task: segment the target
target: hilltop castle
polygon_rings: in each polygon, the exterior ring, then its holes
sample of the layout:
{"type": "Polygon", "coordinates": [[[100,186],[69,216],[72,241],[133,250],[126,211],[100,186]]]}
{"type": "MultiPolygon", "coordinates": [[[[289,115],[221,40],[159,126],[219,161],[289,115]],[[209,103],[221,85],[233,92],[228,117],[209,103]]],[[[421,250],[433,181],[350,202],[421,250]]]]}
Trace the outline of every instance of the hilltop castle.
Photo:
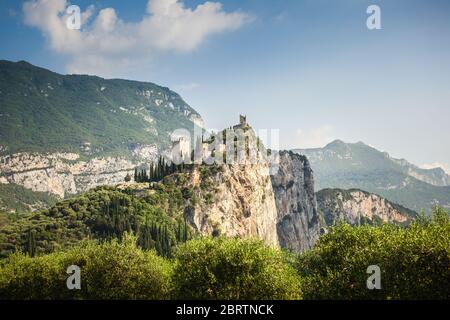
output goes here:
{"type": "Polygon", "coordinates": [[[240,115],[239,118],[239,124],[238,124],[234,126],[233,127],[234,130],[239,129],[243,129],[247,127],[248,127],[247,118],[246,116],[242,115],[240,115]]]}
{"type": "MultiPolygon", "coordinates": [[[[190,140],[185,137],[179,137],[172,141],[172,160],[176,162],[182,162],[187,160],[191,160],[191,156],[194,148],[191,145],[190,140]]],[[[197,156],[206,159],[212,156],[217,152],[226,152],[227,147],[223,142],[215,144],[213,142],[219,137],[214,135],[208,140],[203,140],[203,135],[201,141],[200,139],[195,147],[196,149],[197,156]]],[[[249,126],[247,122],[247,117],[243,115],[239,115],[239,124],[233,126],[232,129],[235,130],[241,129],[242,130],[247,129],[249,126]]]]}
{"type": "Polygon", "coordinates": [[[191,150],[190,145],[190,141],[185,137],[180,137],[176,140],[172,140],[172,160],[175,162],[181,162],[185,160],[190,158],[191,150]]]}

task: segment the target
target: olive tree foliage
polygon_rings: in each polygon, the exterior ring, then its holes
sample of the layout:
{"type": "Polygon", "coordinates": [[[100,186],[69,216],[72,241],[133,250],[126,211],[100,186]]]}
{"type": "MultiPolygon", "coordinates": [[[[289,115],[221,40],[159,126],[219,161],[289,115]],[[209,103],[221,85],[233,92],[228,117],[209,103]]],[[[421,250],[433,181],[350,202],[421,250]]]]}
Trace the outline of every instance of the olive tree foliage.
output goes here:
{"type": "Polygon", "coordinates": [[[156,300],[169,298],[170,290],[171,266],[170,262],[160,257],[153,251],[144,251],[136,246],[136,237],[129,235],[125,235],[122,241],[114,240],[107,242],[99,243],[92,241],[86,241],[64,252],[54,253],[33,258],[20,253],[15,253],[0,262],[0,299],[149,299],[156,300]],[[78,266],[81,271],[81,290],[69,290],[66,283],[68,277],[67,268],[72,265],[78,266]]]}
{"type": "Polygon", "coordinates": [[[301,298],[300,280],[295,270],[288,262],[286,255],[278,249],[266,247],[260,240],[250,240],[228,239],[220,237],[215,239],[207,238],[190,241],[181,247],[176,254],[173,277],[175,297],[181,299],[215,299],[236,300],[243,299],[247,300],[272,299],[297,299],[301,298]]]}
{"type": "Polygon", "coordinates": [[[322,237],[314,249],[300,256],[297,264],[297,268],[302,279],[302,288],[305,299],[450,299],[450,214],[443,209],[436,206],[430,218],[423,215],[406,228],[387,224],[380,226],[364,226],[356,228],[344,223],[333,228],[330,232],[322,237]],[[377,266],[381,269],[381,290],[369,290],[366,284],[368,277],[367,268],[372,265],[377,266]]]}

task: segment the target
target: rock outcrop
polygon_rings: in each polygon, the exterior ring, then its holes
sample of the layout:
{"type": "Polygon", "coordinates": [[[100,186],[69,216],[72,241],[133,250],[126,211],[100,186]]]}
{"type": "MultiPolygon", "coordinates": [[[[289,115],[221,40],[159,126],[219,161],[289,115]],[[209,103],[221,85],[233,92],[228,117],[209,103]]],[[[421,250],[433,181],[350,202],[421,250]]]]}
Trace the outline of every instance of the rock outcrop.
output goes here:
{"type": "Polygon", "coordinates": [[[3,184],[11,183],[19,185],[36,192],[46,192],[57,196],[63,198],[67,195],[75,194],[86,191],[92,188],[103,185],[114,185],[124,181],[125,176],[128,174],[132,175],[135,167],[156,158],[157,151],[156,147],[150,146],[140,146],[133,150],[129,158],[121,157],[108,157],[92,158],[88,160],[80,160],[78,154],[72,153],[54,153],[50,154],[28,153],[21,153],[5,156],[0,158],[0,172],[3,184]]]}
{"type": "Polygon", "coordinates": [[[405,224],[411,221],[417,213],[387,200],[380,196],[359,190],[324,189],[317,193],[318,206],[323,213],[326,224],[330,226],[338,222],[346,222],[355,225],[366,223],[375,223],[380,222],[400,224],[405,224]]]}
{"type": "Polygon", "coordinates": [[[209,200],[200,204],[186,207],[185,214],[191,225],[200,233],[206,235],[223,235],[228,237],[253,238],[262,239],[268,246],[279,247],[277,232],[277,212],[269,172],[269,166],[260,164],[252,165],[224,165],[217,167],[202,166],[193,170],[190,175],[190,185],[194,188],[200,189],[203,197],[209,200]]]}
{"type": "MultiPolygon", "coordinates": [[[[249,135],[244,149],[234,153],[243,155],[242,161],[237,164],[229,164],[214,166],[203,165],[196,168],[190,175],[190,186],[201,190],[203,199],[208,192],[208,204],[189,206],[185,214],[189,219],[190,223],[202,234],[222,234],[227,236],[252,237],[263,239],[266,244],[290,249],[297,252],[305,251],[314,245],[320,234],[320,226],[314,189],[313,172],[306,157],[291,152],[283,151],[279,153],[267,152],[259,142],[252,129],[246,122],[245,117],[241,117],[240,124],[234,126],[232,130],[242,129],[249,135]],[[205,185],[213,186],[205,191],[205,185]],[[209,179],[209,183],[205,184],[205,179],[209,179]],[[209,173],[206,178],[205,172],[209,173]]],[[[220,133],[216,139],[224,136],[220,133]]]]}
{"type": "Polygon", "coordinates": [[[311,248],[320,236],[320,221],[317,209],[316,199],[314,191],[314,183],[313,172],[306,157],[286,151],[282,151],[279,155],[279,160],[278,169],[271,177],[272,185],[274,193],[277,211],[277,230],[280,246],[297,252],[301,252],[311,248]]]}

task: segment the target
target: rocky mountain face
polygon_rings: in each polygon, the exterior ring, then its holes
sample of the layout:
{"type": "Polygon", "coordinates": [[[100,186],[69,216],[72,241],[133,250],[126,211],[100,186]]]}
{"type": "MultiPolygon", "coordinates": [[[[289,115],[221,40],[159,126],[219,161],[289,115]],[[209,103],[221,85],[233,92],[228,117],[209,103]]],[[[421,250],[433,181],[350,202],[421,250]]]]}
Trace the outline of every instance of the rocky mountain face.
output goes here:
{"type": "Polygon", "coordinates": [[[314,183],[313,172],[306,157],[283,150],[280,154],[279,168],[277,172],[271,176],[272,186],[274,194],[277,211],[277,231],[281,247],[288,248],[298,252],[304,251],[311,248],[319,237],[321,228],[314,189],[314,183]]]}
{"type": "Polygon", "coordinates": [[[314,183],[311,169],[306,158],[287,152],[281,152],[280,157],[279,171],[271,176],[269,166],[264,164],[246,165],[223,165],[212,171],[211,167],[203,166],[194,169],[189,175],[189,186],[201,191],[200,199],[211,199],[205,202],[201,201],[197,204],[186,206],[185,215],[195,230],[204,235],[224,235],[230,237],[248,237],[261,238],[267,245],[286,248],[299,252],[305,251],[314,245],[320,234],[320,226],[314,189],[314,183]]]}
{"type": "Polygon", "coordinates": [[[200,198],[210,198],[209,202],[186,206],[185,214],[191,225],[200,233],[206,235],[216,235],[220,234],[233,237],[253,237],[263,239],[266,244],[290,249],[297,252],[301,252],[311,248],[319,237],[321,227],[314,190],[314,181],[312,171],[306,158],[284,150],[280,155],[276,170],[267,164],[250,164],[222,165],[211,171],[215,167],[201,166],[190,173],[188,185],[201,191],[200,198]]]}
{"type": "Polygon", "coordinates": [[[317,192],[317,200],[319,209],[323,214],[326,225],[331,226],[339,222],[346,222],[354,225],[358,225],[366,223],[372,224],[381,222],[398,224],[403,225],[408,223],[416,216],[416,212],[408,209],[396,204],[392,203],[380,196],[356,189],[351,190],[333,189],[325,189],[317,192]]]}
{"type": "Polygon", "coordinates": [[[357,143],[347,143],[337,140],[322,148],[297,150],[293,151],[307,156],[315,173],[317,190],[328,188],[350,189],[355,188],[378,194],[393,202],[398,203],[410,209],[418,212],[422,209],[428,210],[437,203],[444,207],[450,207],[450,195],[449,176],[441,169],[421,169],[404,160],[392,158],[387,153],[379,151],[361,142],[357,143]]]}
{"type": "Polygon", "coordinates": [[[200,115],[193,109],[177,94],[169,89],[150,83],[115,79],[109,80],[92,76],[70,75],[61,75],[32,65],[23,61],[17,63],[1,60],[0,65],[0,204],[3,195],[2,191],[7,185],[24,187],[32,192],[43,192],[62,198],[67,195],[79,193],[100,185],[112,185],[121,182],[127,173],[131,173],[136,166],[147,164],[170,145],[170,135],[174,130],[182,128],[192,132],[195,126],[203,127],[203,121],[200,115]]]}
{"type": "Polygon", "coordinates": [[[400,160],[391,158],[393,161],[398,163],[403,166],[405,173],[419,180],[434,186],[450,186],[450,176],[441,168],[423,169],[416,166],[402,159],[400,160]]]}
{"type": "Polygon", "coordinates": [[[269,173],[269,167],[265,165],[245,165],[238,164],[221,166],[211,174],[211,168],[207,166],[196,168],[190,175],[190,186],[201,189],[202,198],[210,198],[206,202],[186,207],[185,214],[192,226],[201,234],[212,235],[224,235],[230,237],[252,237],[262,239],[267,244],[275,247],[279,246],[277,231],[277,211],[269,173]]]}
{"type": "MultiPolygon", "coordinates": [[[[150,83],[122,80],[108,80],[90,76],[62,75],[22,62],[0,61],[0,208],[8,209],[1,197],[17,190],[33,191],[37,196],[27,194],[29,200],[24,207],[38,209],[48,197],[53,203],[55,196],[61,199],[69,195],[80,193],[101,185],[115,185],[123,182],[126,175],[132,174],[135,167],[149,163],[170,146],[170,133],[177,129],[183,128],[193,132],[194,126],[203,127],[203,121],[200,115],[171,90],[150,83]]],[[[185,176],[186,181],[180,184],[197,194],[203,201],[187,203],[185,207],[185,215],[193,227],[201,234],[222,234],[227,236],[254,237],[262,239],[270,246],[280,246],[300,251],[310,248],[318,237],[318,222],[312,174],[306,159],[291,153],[281,153],[279,169],[272,177],[268,163],[245,163],[217,166],[197,165],[185,176]]],[[[250,130],[243,117],[236,129],[250,130]]],[[[254,132],[250,144],[259,146],[254,132]]]]}
{"type": "Polygon", "coordinates": [[[22,186],[34,192],[45,192],[63,198],[67,195],[75,194],[86,191],[92,188],[103,185],[114,185],[122,182],[127,174],[133,174],[134,168],[140,163],[145,163],[154,157],[158,151],[154,148],[149,153],[129,158],[121,157],[106,157],[94,158],[87,160],[80,160],[79,154],[71,153],[56,153],[50,154],[28,153],[19,153],[6,156],[0,158],[0,171],[4,174],[1,184],[13,184],[22,186]]]}

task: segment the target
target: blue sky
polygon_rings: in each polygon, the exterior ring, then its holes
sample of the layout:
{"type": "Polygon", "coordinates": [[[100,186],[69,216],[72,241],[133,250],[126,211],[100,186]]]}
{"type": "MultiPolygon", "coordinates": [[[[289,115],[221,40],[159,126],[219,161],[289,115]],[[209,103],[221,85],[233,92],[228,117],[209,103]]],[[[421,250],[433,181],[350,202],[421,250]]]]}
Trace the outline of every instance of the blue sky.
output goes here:
{"type": "MultiPolygon", "coordinates": [[[[395,156],[405,158],[418,165],[436,163],[450,166],[450,2],[446,0],[399,0],[393,1],[337,0],[219,0],[223,6],[208,12],[212,19],[194,10],[205,1],[184,0],[184,10],[192,9],[195,20],[190,20],[188,11],[172,39],[165,35],[175,31],[153,21],[150,26],[161,27],[159,34],[143,33],[141,38],[130,33],[129,38],[138,42],[128,47],[117,39],[117,47],[102,48],[81,39],[74,54],[46,22],[33,20],[22,9],[23,1],[3,0],[0,4],[0,42],[0,59],[23,60],[62,73],[78,72],[149,81],[168,86],[182,95],[188,103],[201,113],[208,127],[220,129],[236,122],[239,114],[244,113],[255,128],[280,129],[281,147],[288,148],[321,146],[336,138],[351,142],[363,141],[395,156]],[[371,3],[381,7],[382,30],[368,30],[366,26],[367,8],[371,3]]],[[[147,0],[126,1],[72,0],[84,11],[93,5],[91,22],[106,8],[114,8],[114,17],[129,26],[140,23],[147,13],[147,0]]],[[[122,36],[118,30],[115,38],[122,36]]]]}

